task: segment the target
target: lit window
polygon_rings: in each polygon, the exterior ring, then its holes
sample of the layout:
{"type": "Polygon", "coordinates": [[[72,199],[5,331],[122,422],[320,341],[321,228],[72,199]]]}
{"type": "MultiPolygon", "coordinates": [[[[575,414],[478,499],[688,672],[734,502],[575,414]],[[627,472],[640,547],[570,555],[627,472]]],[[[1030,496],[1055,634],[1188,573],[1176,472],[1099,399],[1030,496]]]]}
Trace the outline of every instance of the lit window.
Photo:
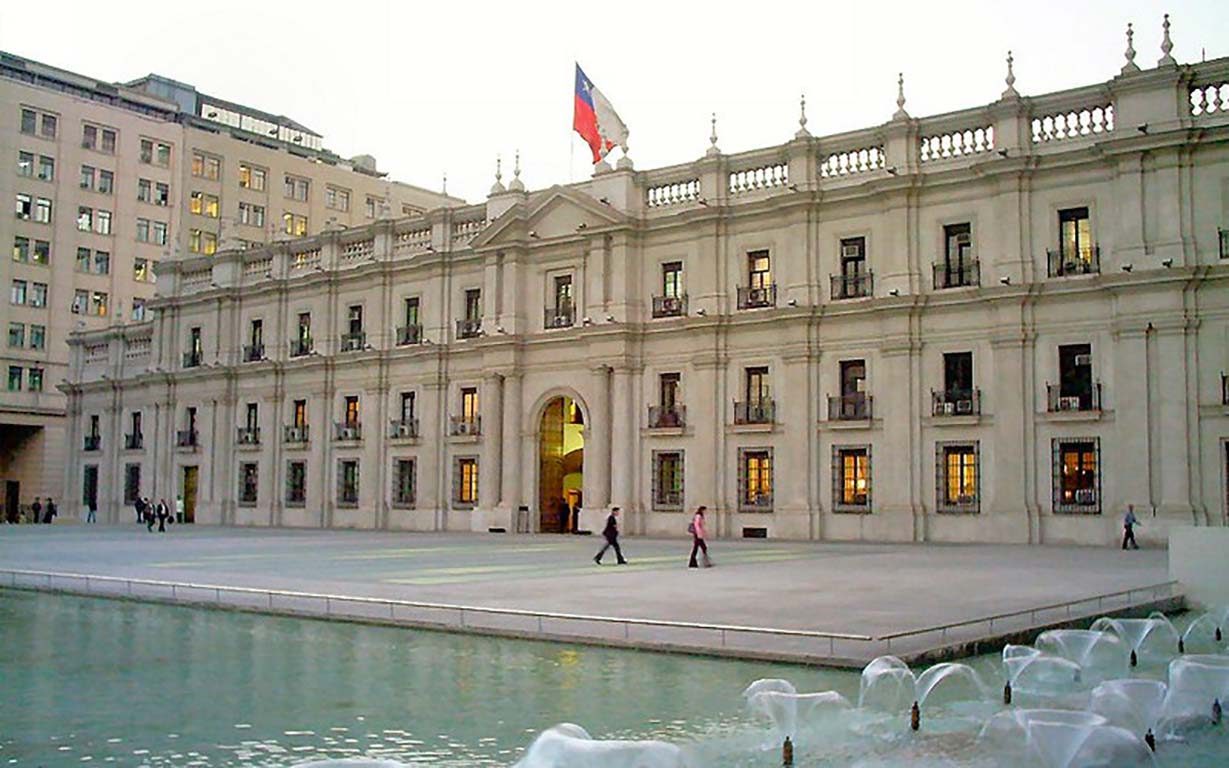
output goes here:
{"type": "Polygon", "coordinates": [[[308,225],[308,221],[306,216],[286,212],[283,215],[283,232],[292,236],[302,237],[307,235],[308,225]]]}
{"type": "Polygon", "coordinates": [[[217,181],[220,176],[220,172],[221,162],[219,158],[199,152],[193,152],[191,169],[193,176],[213,181],[217,181]]]}
{"type": "Polygon", "coordinates": [[[24,237],[15,236],[14,240],[13,255],[14,262],[28,262],[30,257],[30,240],[24,237]]]}
{"type": "Polygon", "coordinates": [[[835,511],[845,511],[864,512],[871,510],[871,492],[870,451],[869,446],[853,447],[834,446],[833,489],[835,511]]]}
{"type": "Polygon", "coordinates": [[[34,221],[41,223],[50,223],[52,219],[52,201],[41,197],[36,199],[34,209],[34,221]]]}
{"type": "Polygon", "coordinates": [[[478,459],[473,457],[457,457],[454,473],[454,484],[455,488],[454,499],[457,504],[464,505],[472,505],[477,503],[478,497],[478,459]]]}
{"type": "Polygon", "coordinates": [[[771,511],[773,504],[773,482],[772,451],[768,449],[739,449],[739,508],[748,511],[771,511]]]}
{"type": "Polygon", "coordinates": [[[78,208],[77,225],[77,230],[84,232],[88,232],[92,230],[93,226],[93,209],[82,206],[78,208]]]}
{"type": "Polygon", "coordinates": [[[950,512],[977,512],[979,507],[978,448],[976,443],[941,443],[936,443],[936,466],[938,495],[936,502],[939,511],[950,512]]]}
{"type": "Polygon", "coordinates": [[[134,259],[134,270],[133,279],[140,282],[145,282],[149,280],[151,276],[148,259],[138,257],[134,259]]]}
{"type": "Polygon", "coordinates": [[[653,451],[653,457],[652,496],[654,510],[682,510],[684,501],[684,463],[682,451],[653,451]]]}
{"type": "Polygon", "coordinates": [[[27,300],[28,283],[23,280],[18,280],[14,279],[11,284],[10,303],[14,305],[25,305],[27,300]]]}
{"type": "Polygon", "coordinates": [[[90,310],[90,314],[101,317],[105,317],[108,312],[108,294],[104,292],[94,291],[91,296],[90,310]]]}

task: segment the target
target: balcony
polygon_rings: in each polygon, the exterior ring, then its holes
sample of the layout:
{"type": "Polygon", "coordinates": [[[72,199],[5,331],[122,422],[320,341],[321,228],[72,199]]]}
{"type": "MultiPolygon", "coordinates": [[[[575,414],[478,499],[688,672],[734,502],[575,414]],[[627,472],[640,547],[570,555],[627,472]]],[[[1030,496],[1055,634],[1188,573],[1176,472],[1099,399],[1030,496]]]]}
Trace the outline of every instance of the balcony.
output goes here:
{"type": "Polygon", "coordinates": [[[963,287],[971,287],[980,285],[980,275],[979,262],[975,260],[961,264],[937,263],[933,265],[933,285],[935,290],[940,290],[963,287]]]}
{"type": "Polygon", "coordinates": [[[236,441],[238,445],[245,446],[256,446],[260,445],[260,429],[257,427],[248,427],[246,426],[237,428],[237,434],[236,441]]]}
{"type": "Polygon", "coordinates": [[[575,315],[574,308],[570,305],[555,307],[547,307],[544,311],[544,329],[550,329],[565,328],[573,326],[575,321],[575,315]]]}
{"type": "Polygon", "coordinates": [[[414,345],[422,342],[422,326],[418,324],[413,325],[401,326],[396,328],[396,345],[401,346],[414,345]]]}
{"type": "Polygon", "coordinates": [[[742,310],[773,307],[776,305],[776,288],[774,284],[758,287],[739,286],[737,295],[738,309],[742,310]]]}
{"type": "Polygon", "coordinates": [[[125,450],[139,450],[143,449],[143,433],[139,432],[134,433],[129,433],[125,434],[124,446],[125,450]]]}
{"type": "Polygon", "coordinates": [[[977,387],[970,389],[956,389],[941,391],[932,390],[932,415],[936,417],[949,416],[969,416],[980,415],[980,391],[977,387]]]}
{"type": "Polygon", "coordinates": [[[252,344],[244,345],[243,350],[243,362],[257,362],[265,359],[265,348],[263,344],[252,344]]]}
{"type": "Polygon", "coordinates": [[[775,404],[770,398],[756,401],[734,403],[734,424],[741,425],[774,424],[775,404]]]}
{"type": "Polygon", "coordinates": [[[465,436],[477,436],[481,434],[481,416],[464,417],[450,416],[449,435],[454,437],[465,436]]]}
{"type": "Polygon", "coordinates": [[[183,367],[186,368],[200,367],[202,360],[202,354],[198,351],[194,351],[192,352],[187,352],[183,354],[183,367]]]}
{"type": "Polygon", "coordinates": [[[481,318],[469,318],[456,321],[456,335],[458,339],[469,339],[476,338],[482,335],[482,322],[481,318]]]}
{"type": "Polygon", "coordinates": [[[830,288],[832,301],[868,297],[873,294],[873,272],[868,272],[859,274],[841,275],[830,275],[830,288]]]}
{"type": "Polygon", "coordinates": [[[196,448],[198,445],[198,432],[193,429],[188,430],[180,430],[176,432],[176,446],[180,448],[196,448]]]}
{"type": "Polygon", "coordinates": [[[335,440],[342,442],[356,442],[361,441],[362,435],[361,424],[357,422],[335,422],[335,440]]]}
{"type": "Polygon", "coordinates": [[[1059,385],[1047,384],[1047,411],[1051,413],[1076,412],[1094,412],[1102,410],[1102,385],[1099,381],[1084,389],[1071,389],[1065,392],[1059,385]]]}
{"type": "Polygon", "coordinates": [[[290,444],[306,445],[309,441],[309,427],[305,424],[300,425],[287,425],[283,427],[283,439],[285,443],[290,444]]]}
{"type": "Polygon", "coordinates": [[[1072,254],[1065,254],[1059,250],[1047,250],[1048,276],[1052,278],[1100,273],[1099,254],[1099,246],[1093,245],[1087,253],[1087,258],[1078,253],[1072,254]]]}
{"type": "Polygon", "coordinates": [[[388,437],[392,439],[417,439],[419,435],[418,419],[414,418],[407,419],[396,419],[390,420],[388,437]]]}
{"type": "Polygon", "coordinates": [[[838,396],[828,396],[828,421],[870,421],[872,417],[873,397],[862,392],[855,392],[838,396]]]}
{"type": "Polygon", "coordinates": [[[649,406],[649,428],[656,429],[683,428],[686,424],[686,407],[681,405],[674,405],[670,406],[649,406]]]}
{"type": "Polygon", "coordinates": [[[313,342],[309,336],[304,338],[296,339],[289,341],[290,350],[289,355],[293,358],[311,355],[313,352],[313,342]]]}
{"type": "Polygon", "coordinates": [[[678,296],[653,296],[652,314],[652,318],[679,317],[687,315],[687,295],[683,294],[678,296]]]}
{"type": "Polygon", "coordinates": [[[339,350],[342,352],[363,351],[366,347],[366,336],[365,332],[360,331],[341,334],[339,338],[339,350]]]}
{"type": "Polygon", "coordinates": [[[83,451],[99,451],[101,447],[101,435],[85,435],[83,441],[83,451]]]}

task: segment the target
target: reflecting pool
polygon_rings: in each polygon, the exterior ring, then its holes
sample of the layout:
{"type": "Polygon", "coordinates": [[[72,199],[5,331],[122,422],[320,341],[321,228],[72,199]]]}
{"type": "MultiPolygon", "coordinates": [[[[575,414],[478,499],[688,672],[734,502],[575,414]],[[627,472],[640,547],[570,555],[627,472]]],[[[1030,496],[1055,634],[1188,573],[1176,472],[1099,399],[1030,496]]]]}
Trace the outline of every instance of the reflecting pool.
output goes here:
{"type": "MultiPolygon", "coordinates": [[[[861,679],[856,672],[511,640],[180,607],[0,590],[0,765],[60,766],[102,763],[129,766],[291,766],[316,760],[366,758],[435,766],[512,766],[541,732],[561,722],[577,723],[596,739],[660,740],[678,745],[693,768],[781,765],[773,728],[749,706],[742,693],[753,680],[785,678],[800,692],[834,691],[857,703],[861,679]]],[[[920,733],[911,733],[907,718],[885,711],[843,710],[796,732],[796,766],[1003,765],[977,741],[977,725],[1004,707],[992,701],[943,703],[938,687],[920,733]]],[[[1159,747],[1157,765],[1222,765],[1229,763],[1229,724],[1195,729],[1159,747]]],[[[1002,658],[997,654],[968,661],[989,686],[1003,686],[1002,658]]],[[[1135,675],[1164,675],[1165,668],[1144,662],[1135,675]]]]}

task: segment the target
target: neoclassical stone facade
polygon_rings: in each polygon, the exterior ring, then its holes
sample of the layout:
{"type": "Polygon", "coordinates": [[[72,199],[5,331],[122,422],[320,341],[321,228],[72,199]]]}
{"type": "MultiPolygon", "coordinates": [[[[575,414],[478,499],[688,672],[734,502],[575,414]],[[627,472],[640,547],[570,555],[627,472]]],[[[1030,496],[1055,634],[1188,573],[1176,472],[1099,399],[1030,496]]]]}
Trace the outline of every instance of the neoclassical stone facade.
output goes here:
{"type": "Polygon", "coordinates": [[[701,160],[648,171],[601,168],[589,181],[530,192],[497,182],[486,204],[437,210],[265,248],[169,262],[160,269],[154,322],[76,335],[69,393],[72,453],[66,479],[78,502],[94,491],[104,519],[126,520],[125,495],[186,496],[190,515],[201,523],[439,530],[597,530],[609,506],[620,506],[632,534],[684,535],[688,511],[705,504],[717,535],[846,540],[1108,543],[1120,535],[1120,515],[1133,503],[1145,538],[1160,542],[1169,526],[1226,524],[1229,338],[1229,59],[1178,66],[1167,55],[1153,70],[1129,65],[1111,81],[1042,96],[1020,97],[1010,80],[1000,100],[973,109],[916,120],[900,107],[888,123],[838,136],[812,137],[804,126],[784,145],[728,156],[713,145],[701,160]],[[145,431],[140,450],[125,450],[126,435],[145,431]],[[583,507],[575,523],[565,512],[569,502],[583,507]]]}

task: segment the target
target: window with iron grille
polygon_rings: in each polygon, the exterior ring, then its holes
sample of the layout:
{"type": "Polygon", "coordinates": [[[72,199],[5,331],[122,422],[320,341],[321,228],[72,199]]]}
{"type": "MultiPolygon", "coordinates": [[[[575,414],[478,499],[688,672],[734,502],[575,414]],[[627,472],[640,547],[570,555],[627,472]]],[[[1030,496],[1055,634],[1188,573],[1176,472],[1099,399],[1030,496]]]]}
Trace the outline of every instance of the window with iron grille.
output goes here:
{"type": "Polygon", "coordinates": [[[837,512],[869,513],[872,506],[871,445],[859,446],[833,446],[832,451],[833,497],[833,509],[837,512]]]}
{"type": "Polygon", "coordinates": [[[979,442],[936,442],[936,508],[939,512],[960,513],[976,513],[980,511],[980,465],[979,442]]]}
{"type": "Polygon", "coordinates": [[[133,504],[140,495],[141,477],[141,465],[133,463],[125,465],[124,476],[124,502],[127,506],[133,504]]]}
{"type": "Polygon", "coordinates": [[[291,506],[301,506],[305,503],[306,489],[306,463],[302,461],[292,461],[287,463],[286,488],[285,502],[291,506]]]}
{"type": "Polygon", "coordinates": [[[682,511],[684,507],[684,451],[653,451],[652,456],[653,465],[652,486],[653,509],[659,511],[682,511]]]}
{"type": "Polygon", "coordinates": [[[392,478],[393,485],[392,492],[392,506],[400,508],[413,508],[416,500],[416,461],[411,458],[394,459],[392,478]]]}
{"type": "Polygon", "coordinates": [[[453,506],[460,508],[472,508],[478,501],[478,458],[473,456],[461,456],[454,459],[453,474],[453,506]]]}
{"type": "Polygon", "coordinates": [[[1056,438],[1052,440],[1053,496],[1053,512],[1057,514],[1063,513],[1080,514],[1101,514],[1101,483],[1099,438],[1056,438]]]}
{"type": "Polygon", "coordinates": [[[338,464],[338,478],[337,499],[339,505],[350,506],[357,506],[359,494],[359,460],[340,460],[338,464]]]}
{"type": "Polygon", "coordinates": [[[739,507],[740,511],[757,512],[771,512],[773,508],[773,457],[771,448],[739,448],[738,485],[739,507]]]}
{"type": "Polygon", "coordinates": [[[258,464],[254,462],[240,463],[239,474],[240,478],[239,499],[239,505],[253,505],[257,502],[258,482],[258,464]]]}

